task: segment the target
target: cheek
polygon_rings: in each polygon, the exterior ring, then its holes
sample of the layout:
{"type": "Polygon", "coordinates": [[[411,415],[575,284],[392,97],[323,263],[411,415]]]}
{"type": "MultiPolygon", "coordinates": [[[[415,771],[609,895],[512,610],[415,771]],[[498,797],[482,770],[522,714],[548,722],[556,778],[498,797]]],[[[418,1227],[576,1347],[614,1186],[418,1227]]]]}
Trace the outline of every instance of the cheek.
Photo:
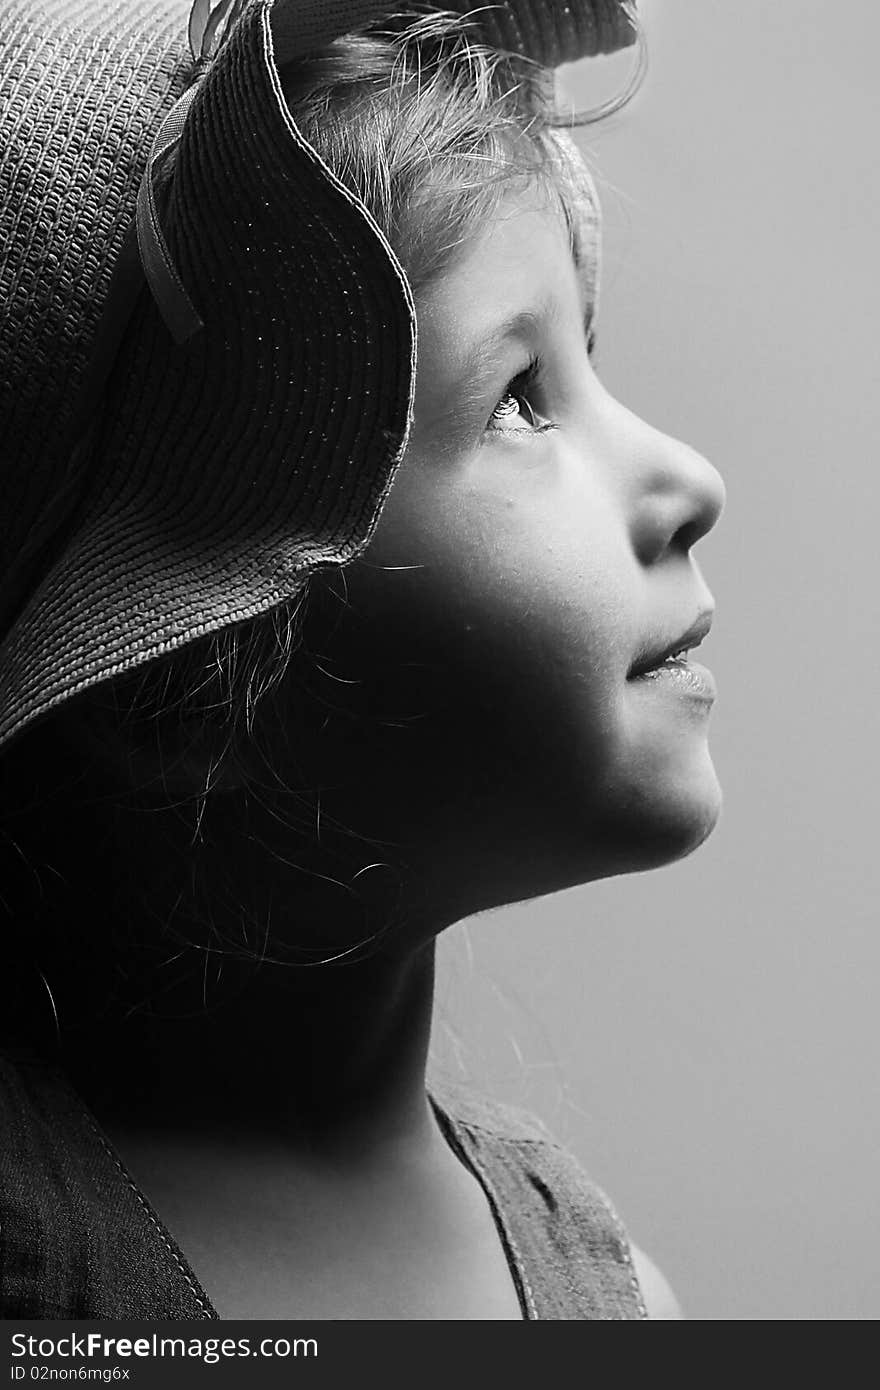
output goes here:
{"type": "Polygon", "coordinates": [[[400,659],[424,673],[431,711],[455,730],[455,746],[504,756],[543,744],[542,757],[555,742],[570,756],[592,763],[605,757],[621,715],[622,684],[631,658],[635,578],[623,529],[608,500],[582,482],[578,487],[550,487],[538,476],[517,477],[517,489],[498,487],[401,490],[385,515],[364,564],[353,577],[352,600],[380,635],[389,673],[400,659]]]}

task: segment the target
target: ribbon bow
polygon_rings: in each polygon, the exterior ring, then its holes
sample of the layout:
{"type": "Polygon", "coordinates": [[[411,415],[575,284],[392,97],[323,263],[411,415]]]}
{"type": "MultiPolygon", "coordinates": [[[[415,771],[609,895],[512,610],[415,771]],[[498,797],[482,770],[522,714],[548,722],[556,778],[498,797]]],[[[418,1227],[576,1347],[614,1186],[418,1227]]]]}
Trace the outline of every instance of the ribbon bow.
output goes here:
{"type": "Polygon", "coordinates": [[[194,0],[189,18],[188,35],[189,46],[193,57],[197,62],[211,58],[222,43],[225,34],[229,32],[239,17],[246,0],[220,0],[212,11],[211,0],[194,0]]]}

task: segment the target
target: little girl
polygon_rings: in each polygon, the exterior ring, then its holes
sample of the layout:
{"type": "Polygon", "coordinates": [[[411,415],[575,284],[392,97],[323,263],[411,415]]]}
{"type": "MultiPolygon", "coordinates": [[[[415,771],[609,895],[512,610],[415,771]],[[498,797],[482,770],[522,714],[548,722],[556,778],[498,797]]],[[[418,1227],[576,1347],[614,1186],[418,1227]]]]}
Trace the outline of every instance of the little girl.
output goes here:
{"type": "MultiPolygon", "coordinates": [[[[717,819],[720,794],[706,743],[713,680],[689,655],[709,632],[713,603],[691,552],[721,513],[723,484],[705,459],[641,421],[608,394],[594,372],[600,213],[581,157],[557,128],[549,70],[560,61],[632,42],[632,14],[615,0],[501,5],[470,15],[259,1],[192,8],[198,82],[169,65],[161,102],[194,92],[161,127],[139,195],[139,245],[124,243],[88,377],[77,379],[77,447],[46,482],[63,421],[56,371],[26,434],[6,426],[16,516],[44,489],[3,581],[4,907],[9,944],[0,1061],[0,1309],[6,1318],[558,1319],[679,1317],[664,1277],[629,1241],[610,1203],[536,1118],[464,1091],[427,1085],[435,939],[445,927],[485,909],[672,860],[699,846],[717,819]]],[[[93,179],[112,187],[106,128],[86,151],[93,179]]]]}

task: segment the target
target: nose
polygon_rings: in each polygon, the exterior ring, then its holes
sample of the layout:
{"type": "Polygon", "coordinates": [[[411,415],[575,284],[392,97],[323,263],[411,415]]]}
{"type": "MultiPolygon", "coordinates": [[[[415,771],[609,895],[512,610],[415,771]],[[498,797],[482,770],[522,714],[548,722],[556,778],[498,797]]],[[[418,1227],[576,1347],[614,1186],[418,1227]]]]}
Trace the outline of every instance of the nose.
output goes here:
{"type": "Polygon", "coordinates": [[[717,522],[725,502],[725,486],[717,469],[692,447],[632,417],[635,423],[631,445],[633,495],[630,514],[634,550],[643,565],[655,564],[669,553],[686,554],[717,522]]]}

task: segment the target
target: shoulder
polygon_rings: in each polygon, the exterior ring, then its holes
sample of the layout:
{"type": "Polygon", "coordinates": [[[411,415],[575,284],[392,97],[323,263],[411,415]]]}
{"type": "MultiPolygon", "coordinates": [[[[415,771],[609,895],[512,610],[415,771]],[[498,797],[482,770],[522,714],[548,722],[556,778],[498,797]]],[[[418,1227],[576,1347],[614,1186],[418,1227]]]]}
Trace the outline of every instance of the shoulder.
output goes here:
{"type": "Polygon", "coordinates": [[[646,1253],[632,1243],[630,1247],[634,1267],[649,1319],[654,1320],[682,1320],[684,1316],[679,1302],[664,1275],[646,1253]]]}
{"type": "Polygon", "coordinates": [[[477,1092],[466,1086],[444,1080],[431,1083],[429,1094],[435,1107],[439,1104],[447,1116],[469,1129],[484,1132],[504,1141],[547,1144],[558,1147],[556,1140],[541,1120],[531,1112],[511,1104],[501,1102],[477,1092]]]}
{"type": "Polygon", "coordinates": [[[535,1287],[543,1297],[541,1317],[681,1319],[682,1314],[669,1285],[652,1261],[632,1243],[612,1202],[584,1168],[578,1157],[560,1144],[541,1119],[529,1111],[476,1094],[468,1088],[445,1083],[430,1088],[436,1110],[438,1088],[442,1097],[441,1109],[475,1172],[490,1177],[494,1195],[523,1252],[531,1252],[535,1287]]]}

